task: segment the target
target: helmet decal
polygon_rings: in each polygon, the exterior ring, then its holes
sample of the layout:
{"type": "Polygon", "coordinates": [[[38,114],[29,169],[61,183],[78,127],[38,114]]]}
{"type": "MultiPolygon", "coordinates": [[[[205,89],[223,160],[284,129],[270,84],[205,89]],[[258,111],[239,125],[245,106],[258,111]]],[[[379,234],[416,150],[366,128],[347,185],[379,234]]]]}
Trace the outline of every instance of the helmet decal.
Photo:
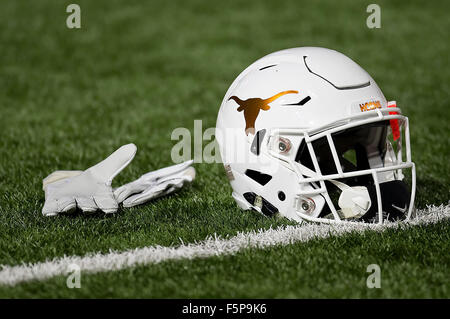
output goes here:
{"type": "Polygon", "coordinates": [[[244,117],[246,122],[246,126],[245,131],[247,136],[250,133],[254,135],[255,133],[255,122],[258,116],[261,109],[265,111],[269,110],[271,108],[268,104],[272,102],[285,94],[298,93],[298,91],[294,90],[290,90],[286,91],[283,91],[271,97],[266,99],[256,98],[251,98],[244,100],[242,100],[236,96],[232,96],[227,100],[234,100],[239,106],[237,110],[239,112],[244,111],[244,117]]]}

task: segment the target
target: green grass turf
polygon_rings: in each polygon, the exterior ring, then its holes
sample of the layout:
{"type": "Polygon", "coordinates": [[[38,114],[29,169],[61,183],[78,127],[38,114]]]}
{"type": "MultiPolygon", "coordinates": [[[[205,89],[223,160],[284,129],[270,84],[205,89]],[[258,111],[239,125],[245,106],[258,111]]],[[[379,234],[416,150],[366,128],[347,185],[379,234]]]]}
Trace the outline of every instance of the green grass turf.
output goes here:
{"type": "MultiPolygon", "coordinates": [[[[449,201],[449,105],[448,32],[450,25],[444,1],[379,1],[382,11],[382,29],[370,30],[365,25],[367,2],[361,1],[152,1],[145,4],[140,1],[78,1],[82,9],[82,30],[68,30],[65,25],[67,1],[8,1],[0,3],[0,264],[42,261],[53,257],[114,249],[119,250],[156,244],[170,245],[204,239],[208,234],[232,235],[238,232],[288,223],[282,220],[269,220],[258,215],[239,211],[229,195],[231,191],[221,165],[197,164],[198,177],[192,186],[173,196],[108,217],[102,215],[43,218],[40,212],[44,198],[40,180],[56,169],[84,169],[102,159],[122,144],[133,142],[139,147],[136,158],[113,182],[119,185],[147,172],[170,164],[171,132],[175,127],[186,127],[192,131],[195,118],[203,120],[203,127],[213,127],[222,97],[236,75],[254,60],[270,52],[290,47],[312,45],[332,48],[351,56],[374,77],[388,99],[395,100],[410,119],[413,156],[418,174],[417,207],[449,201]]],[[[94,288],[77,293],[92,296],[104,296],[103,291],[125,296],[140,296],[139,289],[126,290],[126,285],[149,286],[154,288],[146,296],[176,296],[171,277],[178,270],[200,274],[214,267],[222,268],[214,279],[197,286],[193,280],[180,278],[184,296],[207,296],[221,280],[232,281],[234,296],[245,296],[248,287],[239,283],[251,273],[233,270],[236,280],[226,273],[227,262],[220,266],[222,258],[207,260],[165,264],[110,274],[87,276],[97,283],[109,277],[125,276],[130,282],[120,284],[108,282],[108,290],[94,288]],[[148,280],[139,278],[140,274],[149,276],[148,280]]],[[[402,268],[397,273],[403,285],[382,296],[412,296],[405,291],[417,290],[415,280],[406,280],[421,264],[412,256],[392,257],[402,268]]],[[[282,264],[282,269],[300,280],[288,266],[302,260],[293,258],[295,249],[311,251],[310,260],[314,260],[315,252],[327,256],[323,265],[342,264],[339,254],[325,255],[323,242],[309,248],[309,244],[283,248],[293,259],[282,264]]],[[[41,288],[54,286],[56,280],[45,283],[26,284],[12,290],[10,295],[23,296],[60,296],[62,292],[43,292],[41,288]]],[[[421,296],[449,296],[448,290],[431,287],[445,274],[435,261],[428,270],[430,293],[417,293],[421,296]]],[[[422,252],[431,250],[439,256],[439,245],[418,238],[416,243],[422,252]]],[[[250,253],[267,257],[267,262],[275,262],[279,256],[276,249],[250,253]]],[[[315,296],[316,286],[307,286],[289,296],[315,296]]],[[[243,268],[252,266],[249,252],[223,260],[240,259],[243,268]]],[[[335,296],[324,278],[321,284],[322,296],[335,296]]],[[[335,240],[350,258],[358,258],[358,251],[351,249],[335,240]]],[[[439,230],[448,237],[448,223],[423,229],[432,231],[439,230]]],[[[254,287],[254,295],[270,296],[264,288],[254,287]]],[[[313,266],[310,274],[324,274],[320,266],[313,266]]],[[[351,273],[335,268],[342,279],[351,273]]],[[[231,296],[219,290],[210,296],[231,296]]],[[[407,231],[394,236],[413,236],[407,231]]],[[[2,296],[8,296],[8,290],[2,289],[2,296]]],[[[374,234],[367,239],[379,241],[374,234]]],[[[275,292],[273,296],[287,296],[275,292]]]]}
{"type": "Polygon", "coordinates": [[[59,276],[45,282],[31,282],[11,288],[0,287],[0,297],[33,297],[37,295],[48,298],[52,297],[71,298],[134,298],[138,296],[148,298],[326,298],[448,298],[450,294],[450,257],[448,253],[450,246],[450,236],[447,223],[442,222],[437,224],[411,228],[401,231],[389,230],[381,234],[371,231],[362,234],[348,234],[343,236],[280,247],[273,247],[263,250],[247,249],[233,256],[221,256],[204,259],[187,260],[133,268],[120,271],[95,274],[81,274],[81,289],[67,289],[65,276],[59,276]],[[367,266],[373,264],[379,264],[381,272],[381,287],[377,289],[368,289],[366,283],[368,275],[367,266]],[[423,250],[422,240],[427,242],[427,250],[423,250]]]}

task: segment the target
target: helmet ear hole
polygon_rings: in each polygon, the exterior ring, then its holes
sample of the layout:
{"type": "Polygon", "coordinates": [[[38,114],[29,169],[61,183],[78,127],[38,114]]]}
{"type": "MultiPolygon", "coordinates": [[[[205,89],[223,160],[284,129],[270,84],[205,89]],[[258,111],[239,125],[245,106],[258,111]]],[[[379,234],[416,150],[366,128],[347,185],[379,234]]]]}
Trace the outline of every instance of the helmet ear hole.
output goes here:
{"type": "Polygon", "coordinates": [[[278,197],[280,201],[284,201],[286,198],[286,196],[284,192],[283,191],[279,191],[278,193],[278,197]]]}
{"type": "Polygon", "coordinates": [[[248,168],[245,172],[246,177],[247,176],[258,183],[263,186],[267,184],[272,178],[272,176],[267,174],[261,173],[261,172],[249,169],[248,168]]]}

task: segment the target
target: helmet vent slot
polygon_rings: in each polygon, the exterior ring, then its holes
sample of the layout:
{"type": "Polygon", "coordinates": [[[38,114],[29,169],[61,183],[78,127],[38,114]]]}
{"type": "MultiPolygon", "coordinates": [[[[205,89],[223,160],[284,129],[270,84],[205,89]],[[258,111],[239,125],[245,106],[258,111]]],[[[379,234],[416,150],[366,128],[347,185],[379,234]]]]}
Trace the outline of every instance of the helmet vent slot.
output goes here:
{"type": "Polygon", "coordinates": [[[253,154],[258,155],[260,154],[260,148],[266,132],[266,129],[263,129],[257,132],[253,141],[250,149],[253,154]]]}
{"type": "Polygon", "coordinates": [[[270,65],[260,68],[259,71],[260,71],[270,68],[276,66],[276,64],[272,64],[274,65],[270,65]]]}
{"type": "Polygon", "coordinates": [[[245,175],[252,179],[261,185],[266,185],[272,178],[272,176],[267,174],[261,173],[261,172],[249,169],[248,168],[245,172],[245,175]]]}
{"type": "Polygon", "coordinates": [[[278,209],[261,196],[259,196],[252,192],[247,192],[243,194],[244,198],[252,205],[258,207],[261,211],[261,213],[268,217],[270,217],[278,213],[278,209]]]}
{"type": "Polygon", "coordinates": [[[302,106],[307,103],[307,102],[311,100],[311,98],[312,97],[308,96],[304,98],[298,102],[297,103],[285,104],[283,105],[290,106],[296,106],[294,105],[302,106]]]}

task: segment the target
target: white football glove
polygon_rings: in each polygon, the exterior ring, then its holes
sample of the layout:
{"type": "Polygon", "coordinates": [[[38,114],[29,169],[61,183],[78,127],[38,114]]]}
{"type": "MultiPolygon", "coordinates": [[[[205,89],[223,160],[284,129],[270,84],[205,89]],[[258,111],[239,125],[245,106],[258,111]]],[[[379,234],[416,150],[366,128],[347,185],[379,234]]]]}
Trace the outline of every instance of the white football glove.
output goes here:
{"type": "Polygon", "coordinates": [[[113,178],[123,170],[132,160],[136,153],[137,149],[134,144],[128,144],[121,147],[104,160],[84,171],[57,171],[51,174],[43,180],[43,188],[45,192],[45,202],[42,210],[43,216],[53,216],[63,212],[69,212],[75,210],[78,206],[84,213],[94,212],[99,209],[106,213],[112,213],[116,212],[118,208],[118,204],[114,196],[111,184],[113,178]]]}
{"type": "Polygon", "coordinates": [[[191,166],[194,161],[190,160],[183,163],[164,168],[151,172],[145,174],[136,180],[120,187],[114,190],[114,194],[118,202],[123,204],[124,207],[131,207],[142,204],[159,197],[167,195],[180,189],[186,184],[192,182],[195,178],[195,169],[191,166]]]}

